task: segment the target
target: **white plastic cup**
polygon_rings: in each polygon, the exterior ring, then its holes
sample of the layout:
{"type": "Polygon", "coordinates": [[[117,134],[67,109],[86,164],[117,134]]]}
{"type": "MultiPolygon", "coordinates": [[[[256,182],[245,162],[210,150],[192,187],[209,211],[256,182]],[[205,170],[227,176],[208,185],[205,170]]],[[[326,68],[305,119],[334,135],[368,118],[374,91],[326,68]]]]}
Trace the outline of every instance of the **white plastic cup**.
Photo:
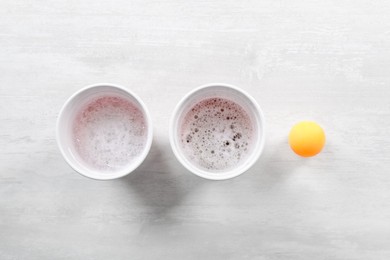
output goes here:
{"type": "Polygon", "coordinates": [[[134,171],[145,159],[151,147],[153,136],[153,129],[150,115],[147,108],[141,99],[135,94],[129,90],[121,86],[108,83],[100,83],[98,84],[90,85],[73,94],[65,103],[60,111],[57,123],[56,135],[59,148],[66,162],[76,171],[82,175],[93,179],[102,180],[109,180],[122,177],[134,171]],[[145,144],[140,155],[133,159],[132,162],[114,171],[105,172],[95,169],[82,160],[75,147],[72,132],[72,127],[76,116],[82,108],[92,100],[103,96],[118,96],[127,100],[136,106],[142,112],[145,119],[147,130],[147,135],[145,144]]]}
{"type": "Polygon", "coordinates": [[[257,103],[254,98],[242,90],[234,86],[220,83],[213,83],[211,84],[203,85],[187,94],[178,104],[175,109],[171,118],[170,125],[170,132],[169,134],[171,147],[175,155],[181,164],[191,172],[201,177],[212,180],[223,180],[233,178],[240,175],[249,169],[258,159],[262,153],[265,141],[265,123],[263,113],[260,107],[257,103]],[[187,158],[180,144],[180,127],[185,116],[192,107],[203,100],[216,97],[230,100],[239,105],[248,113],[252,123],[254,126],[254,134],[255,138],[252,142],[252,148],[250,152],[243,162],[241,162],[234,168],[223,171],[215,172],[209,171],[201,168],[187,158]]]}

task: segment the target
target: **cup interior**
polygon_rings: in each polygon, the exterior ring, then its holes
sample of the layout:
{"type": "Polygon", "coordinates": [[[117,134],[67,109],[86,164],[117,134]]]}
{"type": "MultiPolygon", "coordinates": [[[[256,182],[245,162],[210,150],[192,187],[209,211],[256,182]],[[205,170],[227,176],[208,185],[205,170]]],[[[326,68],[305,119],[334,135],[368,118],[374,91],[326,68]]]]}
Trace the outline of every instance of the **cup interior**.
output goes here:
{"type": "Polygon", "coordinates": [[[139,166],[146,157],[150,149],[152,141],[152,126],[150,117],[145,105],[135,94],[120,86],[109,84],[98,84],[96,85],[89,86],[79,91],[69,98],[62,108],[57,121],[57,141],[60,149],[66,161],[76,171],[83,175],[94,179],[105,180],[118,178],[127,175],[139,166]],[[107,97],[105,96],[115,97],[119,97],[129,101],[136,106],[142,112],[146,122],[147,134],[145,145],[142,150],[141,154],[132,160],[132,162],[112,172],[103,172],[87,164],[81,157],[76,148],[73,133],[74,122],[77,115],[88,103],[100,97],[107,97]]]}
{"type": "Polygon", "coordinates": [[[264,119],[263,114],[259,106],[251,96],[234,86],[223,84],[212,84],[210,85],[202,86],[186,95],[177,106],[171,119],[170,132],[170,139],[172,148],[179,161],[189,170],[193,173],[201,177],[214,180],[220,180],[232,178],[241,174],[250,168],[258,159],[262,151],[264,144],[264,119]],[[221,98],[229,100],[241,106],[248,114],[253,126],[253,139],[249,148],[249,154],[245,159],[240,161],[234,168],[217,172],[206,170],[200,167],[187,158],[181,144],[181,135],[180,131],[183,120],[189,111],[198,103],[209,98],[221,98]]]}

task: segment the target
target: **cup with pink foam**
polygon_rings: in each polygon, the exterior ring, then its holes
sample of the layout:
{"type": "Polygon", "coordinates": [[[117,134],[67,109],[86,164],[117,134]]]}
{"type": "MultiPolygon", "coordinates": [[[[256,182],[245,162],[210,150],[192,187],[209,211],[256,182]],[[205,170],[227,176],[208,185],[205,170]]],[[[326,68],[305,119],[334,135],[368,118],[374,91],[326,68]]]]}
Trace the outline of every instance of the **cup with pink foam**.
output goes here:
{"type": "Polygon", "coordinates": [[[214,180],[223,180],[235,177],[247,171],[259,158],[263,150],[265,139],[264,118],[262,110],[253,97],[235,86],[217,83],[204,85],[188,93],[175,108],[170,124],[170,141],[173,152],[179,161],[191,172],[203,178],[214,180]]]}
{"type": "Polygon", "coordinates": [[[57,123],[57,140],[61,153],[69,165],[77,172],[87,177],[100,180],[108,180],[122,177],[134,171],[145,159],[151,147],[153,137],[152,124],[149,113],[144,103],[136,94],[121,86],[103,83],[88,86],[75,93],[65,103],[60,112],[57,123]]]}

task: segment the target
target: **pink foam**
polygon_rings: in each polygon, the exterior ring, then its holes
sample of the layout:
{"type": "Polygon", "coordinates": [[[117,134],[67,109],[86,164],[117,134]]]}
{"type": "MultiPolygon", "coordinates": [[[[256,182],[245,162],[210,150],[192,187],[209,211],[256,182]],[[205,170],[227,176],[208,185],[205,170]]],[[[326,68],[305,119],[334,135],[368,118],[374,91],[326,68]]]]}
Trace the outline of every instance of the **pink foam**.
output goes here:
{"type": "Polygon", "coordinates": [[[247,112],[238,104],[228,99],[216,98],[210,98],[201,101],[191,108],[185,116],[180,129],[182,147],[185,154],[188,159],[199,167],[204,169],[218,172],[219,171],[231,169],[240,164],[249,154],[254,133],[254,126],[247,112]]]}
{"type": "Polygon", "coordinates": [[[103,96],[105,97],[96,98],[84,106],[77,115],[73,124],[73,136],[75,148],[81,159],[87,163],[92,168],[108,172],[118,170],[129,164],[137,158],[143,152],[147,137],[147,128],[145,118],[141,110],[133,103],[121,97],[113,96],[103,96]]]}

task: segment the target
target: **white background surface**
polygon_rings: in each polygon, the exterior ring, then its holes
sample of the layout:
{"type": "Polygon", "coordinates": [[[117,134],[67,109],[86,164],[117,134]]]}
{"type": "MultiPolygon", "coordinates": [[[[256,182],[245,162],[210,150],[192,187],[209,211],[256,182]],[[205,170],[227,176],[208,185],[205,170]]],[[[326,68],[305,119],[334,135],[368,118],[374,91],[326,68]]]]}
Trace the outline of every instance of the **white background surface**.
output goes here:
{"type": "Polygon", "coordinates": [[[387,0],[292,1],[159,1],[49,1],[1,0],[0,8],[0,259],[310,259],[390,259],[390,89],[390,4],[387,0]],[[145,163],[132,175],[122,179],[104,182],[87,179],[74,172],[61,157],[55,141],[55,121],[60,108],[68,97],[83,86],[98,82],[109,82],[121,84],[138,93],[150,109],[155,126],[155,140],[150,154],[145,163]],[[268,124],[267,142],[263,156],[251,170],[236,179],[218,182],[204,180],[189,173],[175,159],[168,143],[168,120],[174,107],[183,95],[195,87],[208,82],[224,82],[236,85],[251,93],[263,108],[268,124]],[[287,134],[294,123],[307,119],[316,120],[325,128],[328,141],[323,153],[312,159],[301,159],[291,152],[287,144],[287,134]]]}

